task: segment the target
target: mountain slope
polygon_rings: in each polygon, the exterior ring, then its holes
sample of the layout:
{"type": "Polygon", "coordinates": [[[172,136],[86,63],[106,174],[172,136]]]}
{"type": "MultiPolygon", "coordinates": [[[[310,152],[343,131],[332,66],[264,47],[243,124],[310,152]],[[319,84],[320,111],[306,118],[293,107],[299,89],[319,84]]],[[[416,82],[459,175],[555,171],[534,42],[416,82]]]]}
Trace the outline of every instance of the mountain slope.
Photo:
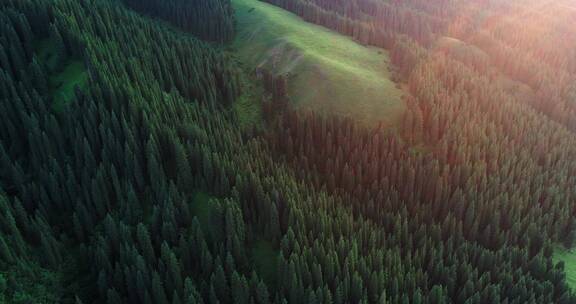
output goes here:
{"type": "Polygon", "coordinates": [[[277,74],[287,74],[289,81],[289,96],[298,107],[324,113],[333,113],[351,117],[368,124],[383,121],[391,125],[396,122],[405,108],[401,100],[402,93],[390,79],[388,68],[389,59],[385,50],[363,46],[351,39],[316,25],[307,23],[295,15],[269,4],[253,0],[234,0],[233,5],[236,16],[238,33],[233,45],[240,57],[250,68],[263,67],[277,74]]]}

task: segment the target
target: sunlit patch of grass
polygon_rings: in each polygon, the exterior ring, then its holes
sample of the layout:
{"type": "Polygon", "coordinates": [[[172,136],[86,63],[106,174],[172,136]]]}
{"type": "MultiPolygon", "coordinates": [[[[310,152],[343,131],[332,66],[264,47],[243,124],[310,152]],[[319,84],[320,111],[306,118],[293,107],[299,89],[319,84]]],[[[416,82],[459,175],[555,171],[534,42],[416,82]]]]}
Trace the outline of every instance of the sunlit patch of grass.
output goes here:
{"type": "Polygon", "coordinates": [[[236,50],[241,60],[253,69],[259,66],[264,67],[278,74],[286,74],[289,80],[289,96],[297,107],[314,110],[318,112],[349,116],[361,122],[372,124],[383,121],[388,125],[393,125],[398,121],[404,110],[404,105],[401,99],[402,92],[391,79],[388,54],[385,50],[363,46],[352,39],[316,25],[305,22],[297,16],[278,7],[255,0],[232,0],[236,14],[238,33],[232,48],[236,50]]]}
{"type": "Polygon", "coordinates": [[[239,120],[240,127],[245,128],[253,125],[260,121],[261,117],[261,110],[258,103],[253,100],[253,97],[245,95],[243,95],[234,103],[233,107],[239,120]]]}
{"type": "Polygon", "coordinates": [[[554,252],[553,259],[555,263],[562,261],[565,263],[565,268],[567,283],[572,289],[576,291],[576,249],[568,250],[562,247],[557,247],[554,252]]]}
{"type": "Polygon", "coordinates": [[[250,74],[246,71],[243,71],[244,75],[242,83],[242,95],[238,97],[233,105],[233,110],[237,116],[240,128],[245,129],[258,124],[262,121],[262,114],[261,107],[262,97],[265,93],[263,88],[257,84],[257,80],[246,74],[250,74]]]}

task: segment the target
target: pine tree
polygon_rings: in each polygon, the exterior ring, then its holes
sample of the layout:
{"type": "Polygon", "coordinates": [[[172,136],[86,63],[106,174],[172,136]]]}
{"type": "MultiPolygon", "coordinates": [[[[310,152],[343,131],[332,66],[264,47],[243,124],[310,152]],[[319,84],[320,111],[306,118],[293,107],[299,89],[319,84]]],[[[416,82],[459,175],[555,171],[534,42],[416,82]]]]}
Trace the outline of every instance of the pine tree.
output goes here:
{"type": "Polygon", "coordinates": [[[267,287],[266,286],[261,280],[257,285],[256,291],[256,295],[257,303],[260,304],[269,304],[270,302],[270,298],[267,287]]]}

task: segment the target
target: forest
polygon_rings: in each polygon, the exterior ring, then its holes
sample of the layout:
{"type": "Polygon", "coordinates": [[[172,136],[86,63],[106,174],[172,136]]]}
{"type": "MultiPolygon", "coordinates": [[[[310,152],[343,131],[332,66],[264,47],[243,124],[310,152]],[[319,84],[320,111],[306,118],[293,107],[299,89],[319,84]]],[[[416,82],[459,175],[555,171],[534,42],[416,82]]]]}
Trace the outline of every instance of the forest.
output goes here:
{"type": "MultiPolygon", "coordinates": [[[[569,0],[5,0],[0,1],[0,303],[260,304],[387,304],[493,304],[576,303],[576,122],[576,4],[569,0]],[[309,34],[311,25],[331,31],[347,41],[372,51],[370,59],[389,57],[389,74],[403,105],[399,118],[366,122],[353,115],[310,109],[295,100],[292,92],[324,89],[315,82],[295,81],[299,70],[279,68],[274,56],[287,49],[295,66],[305,56],[266,40],[268,64],[253,65],[237,50],[262,33],[262,28],[245,30],[242,19],[264,6],[294,14],[301,35],[309,34]]],[[[360,95],[350,97],[349,104],[362,104],[360,95]]],[[[337,61],[307,54],[340,67],[337,61]]]]}

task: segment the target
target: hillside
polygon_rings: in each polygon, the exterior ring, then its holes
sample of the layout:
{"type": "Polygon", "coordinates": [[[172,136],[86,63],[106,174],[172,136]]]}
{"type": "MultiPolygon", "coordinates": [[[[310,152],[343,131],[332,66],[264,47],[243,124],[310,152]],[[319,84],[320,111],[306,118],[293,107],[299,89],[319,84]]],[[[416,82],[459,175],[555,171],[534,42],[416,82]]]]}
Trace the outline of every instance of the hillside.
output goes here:
{"type": "Polygon", "coordinates": [[[576,303],[576,119],[576,14],[543,0],[464,1],[306,0],[264,0],[295,14],[252,0],[0,0],[0,285],[0,303],[83,304],[301,304],[461,304],[569,304],[576,303]],[[485,11],[491,22],[479,24],[485,11]]]}
{"type": "Polygon", "coordinates": [[[390,79],[389,60],[386,50],[363,46],[349,38],[326,29],[306,22],[297,16],[282,9],[257,0],[232,0],[237,22],[237,36],[232,46],[242,61],[252,70],[257,67],[265,67],[278,74],[287,74],[289,78],[289,95],[298,108],[309,109],[323,113],[330,113],[353,117],[357,120],[369,124],[383,121],[388,124],[396,123],[404,109],[401,99],[402,93],[390,79]]]}

